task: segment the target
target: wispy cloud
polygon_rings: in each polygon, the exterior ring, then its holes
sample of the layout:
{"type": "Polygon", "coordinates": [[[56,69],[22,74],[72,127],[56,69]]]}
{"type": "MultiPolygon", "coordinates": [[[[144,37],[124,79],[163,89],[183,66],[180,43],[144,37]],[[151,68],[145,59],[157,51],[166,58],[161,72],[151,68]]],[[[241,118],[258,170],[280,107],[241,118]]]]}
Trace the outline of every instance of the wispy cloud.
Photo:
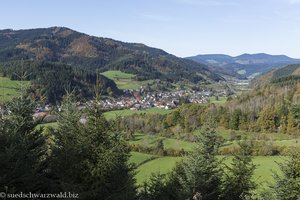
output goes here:
{"type": "Polygon", "coordinates": [[[240,4],[237,1],[233,0],[202,0],[171,0],[179,3],[188,5],[203,6],[236,6],[240,4]]]}
{"type": "Polygon", "coordinates": [[[142,14],[141,16],[145,19],[151,20],[154,21],[165,22],[169,22],[174,20],[174,18],[167,16],[160,15],[156,14],[142,14]]]}

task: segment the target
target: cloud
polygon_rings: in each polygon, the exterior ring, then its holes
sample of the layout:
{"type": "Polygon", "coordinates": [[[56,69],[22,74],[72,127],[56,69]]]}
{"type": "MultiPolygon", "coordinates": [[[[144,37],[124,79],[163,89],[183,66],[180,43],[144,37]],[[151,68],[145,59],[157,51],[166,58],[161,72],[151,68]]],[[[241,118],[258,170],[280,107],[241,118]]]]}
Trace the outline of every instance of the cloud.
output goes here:
{"type": "Polygon", "coordinates": [[[201,6],[235,6],[239,5],[236,0],[204,0],[172,0],[175,1],[177,3],[188,5],[201,6]]]}

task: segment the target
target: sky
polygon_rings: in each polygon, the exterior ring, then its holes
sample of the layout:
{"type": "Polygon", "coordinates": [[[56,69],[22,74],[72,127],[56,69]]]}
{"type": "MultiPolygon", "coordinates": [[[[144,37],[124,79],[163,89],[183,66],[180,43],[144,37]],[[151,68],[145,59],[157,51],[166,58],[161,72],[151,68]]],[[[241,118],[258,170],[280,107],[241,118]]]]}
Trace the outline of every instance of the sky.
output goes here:
{"type": "Polygon", "coordinates": [[[177,56],[182,57],[204,54],[228,54],[234,56],[246,53],[267,53],[276,55],[283,54],[296,58],[300,58],[300,0],[30,0],[26,1],[18,0],[1,0],[0,5],[0,29],[17,29],[42,28],[56,26],[64,26],[91,35],[111,38],[127,42],[143,43],[149,46],[159,48],[177,56]]]}

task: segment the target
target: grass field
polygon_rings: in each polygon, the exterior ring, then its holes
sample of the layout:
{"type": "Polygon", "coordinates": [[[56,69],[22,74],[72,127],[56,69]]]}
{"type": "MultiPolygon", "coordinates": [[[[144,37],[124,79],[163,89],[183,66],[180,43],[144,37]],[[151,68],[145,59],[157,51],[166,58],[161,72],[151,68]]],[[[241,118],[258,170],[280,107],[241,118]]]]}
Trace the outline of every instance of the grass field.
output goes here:
{"type": "Polygon", "coordinates": [[[103,75],[110,79],[131,79],[135,77],[137,75],[122,72],[120,71],[115,71],[111,70],[113,71],[108,71],[101,73],[103,75]]]}
{"type": "MultiPolygon", "coordinates": [[[[294,141],[291,143],[296,143],[297,140],[293,140],[293,136],[287,134],[277,133],[267,133],[249,132],[237,130],[232,130],[226,129],[223,127],[218,127],[216,130],[218,134],[224,138],[225,140],[229,140],[231,136],[231,133],[235,132],[235,134],[237,134],[241,136],[241,139],[253,139],[257,137],[262,137],[262,136],[266,139],[274,140],[276,142],[278,141],[280,145],[280,141],[285,141],[287,142],[282,142],[282,144],[286,143],[287,145],[289,142],[290,141],[294,141]]],[[[195,134],[196,134],[200,131],[196,129],[195,134]]],[[[300,142],[299,140],[298,142],[300,142]]]]}
{"type": "Polygon", "coordinates": [[[134,163],[134,164],[138,165],[143,162],[153,157],[155,157],[155,156],[143,153],[137,152],[131,152],[131,156],[129,160],[130,163],[134,163]]]}
{"type": "Polygon", "coordinates": [[[123,110],[120,110],[105,112],[104,115],[108,120],[116,118],[118,116],[122,117],[129,116],[134,114],[151,113],[155,113],[166,114],[172,112],[172,110],[168,110],[156,108],[149,108],[151,109],[141,110],[131,110],[127,109],[123,110]]]}
{"type": "Polygon", "coordinates": [[[218,97],[218,101],[216,97],[210,97],[209,99],[209,103],[213,103],[219,105],[224,105],[226,103],[227,99],[227,97],[218,97]]]}
{"type": "Polygon", "coordinates": [[[13,81],[8,78],[4,77],[0,77],[0,102],[6,102],[19,95],[19,92],[21,88],[21,86],[23,86],[30,83],[28,82],[30,81],[13,81]]]}
{"type": "Polygon", "coordinates": [[[117,85],[119,89],[138,89],[142,86],[148,84],[146,83],[151,83],[154,81],[150,80],[142,81],[137,81],[133,79],[137,76],[136,75],[122,72],[120,71],[107,71],[102,73],[100,73],[110,79],[114,80],[117,85]]]}
{"type": "Polygon", "coordinates": [[[57,128],[58,126],[57,122],[50,122],[52,123],[38,124],[36,128],[38,129],[43,126],[46,127],[48,127],[57,128]]]}
{"type": "Polygon", "coordinates": [[[238,74],[242,75],[246,74],[246,70],[241,70],[237,71],[238,74]]]}
{"type": "MultiPolygon", "coordinates": [[[[273,182],[272,171],[277,172],[280,170],[276,162],[283,162],[285,157],[277,156],[255,156],[253,161],[257,168],[256,169],[253,178],[258,185],[258,188],[265,188],[268,184],[273,182]]],[[[185,158],[179,157],[162,157],[155,159],[145,163],[137,168],[137,173],[136,177],[138,186],[149,179],[152,173],[160,173],[164,174],[171,171],[175,166],[176,162],[180,161],[185,158]]],[[[227,157],[224,162],[225,164],[230,165],[231,161],[231,157],[227,157]]],[[[131,160],[135,160],[133,157],[131,160]]],[[[131,154],[134,156],[136,154],[131,154]]]]}
{"type": "Polygon", "coordinates": [[[170,149],[170,148],[178,150],[184,149],[186,151],[190,151],[195,147],[195,143],[185,141],[177,139],[172,138],[168,138],[159,136],[148,135],[142,134],[135,134],[135,136],[134,140],[130,141],[129,142],[129,143],[134,144],[138,144],[149,147],[155,147],[158,143],[158,141],[162,140],[164,145],[165,150],[166,149],[170,149]]]}
{"type": "Polygon", "coordinates": [[[182,157],[162,157],[155,159],[145,163],[137,168],[137,172],[136,177],[138,186],[139,185],[143,183],[143,182],[149,180],[150,177],[152,173],[160,173],[165,174],[171,170],[175,165],[178,161],[182,160],[182,157]]]}

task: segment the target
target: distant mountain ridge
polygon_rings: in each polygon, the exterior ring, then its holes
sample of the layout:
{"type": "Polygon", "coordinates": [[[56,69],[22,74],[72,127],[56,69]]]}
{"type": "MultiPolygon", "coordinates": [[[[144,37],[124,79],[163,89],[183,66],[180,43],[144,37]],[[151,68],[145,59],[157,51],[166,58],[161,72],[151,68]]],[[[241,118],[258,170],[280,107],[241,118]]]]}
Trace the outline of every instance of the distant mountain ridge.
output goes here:
{"type": "Polygon", "coordinates": [[[265,72],[291,64],[295,64],[300,63],[300,59],[291,58],[285,55],[271,55],[263,53],[256,54],[243,54],[235,57],[223,54],[210,54],[193,56],[186,58],[194,61],[204,63],[211,66],[215,67],[219,67],[219,68],[232,73],[238,73],[247,77],[254,76],[258,74],[261,74],[265,72]]]}
{"type": "Polygon", "coordinates": [[[106,38],[92,36],[63,27],[52,27],[50,28],[45,28],[21,30],[9,30],[11,29],[0,30],[0,61],[5,62],[24,59],[25,60],[35,60],[60,63],[83,68],[90,70],[94,70],[99,69],[101,72],[109,70],[120,70],[124,72],[136,74],[138,79],[142,80],[149,79],[158,79],[170,81],[178,81],[187,80],[193,82],[212,82],[222,80],[222,77],[209,70],[206,65],[171,55],[160,49],[149,47],[143,44],[135,43],[128,43],[106,38]]]}

